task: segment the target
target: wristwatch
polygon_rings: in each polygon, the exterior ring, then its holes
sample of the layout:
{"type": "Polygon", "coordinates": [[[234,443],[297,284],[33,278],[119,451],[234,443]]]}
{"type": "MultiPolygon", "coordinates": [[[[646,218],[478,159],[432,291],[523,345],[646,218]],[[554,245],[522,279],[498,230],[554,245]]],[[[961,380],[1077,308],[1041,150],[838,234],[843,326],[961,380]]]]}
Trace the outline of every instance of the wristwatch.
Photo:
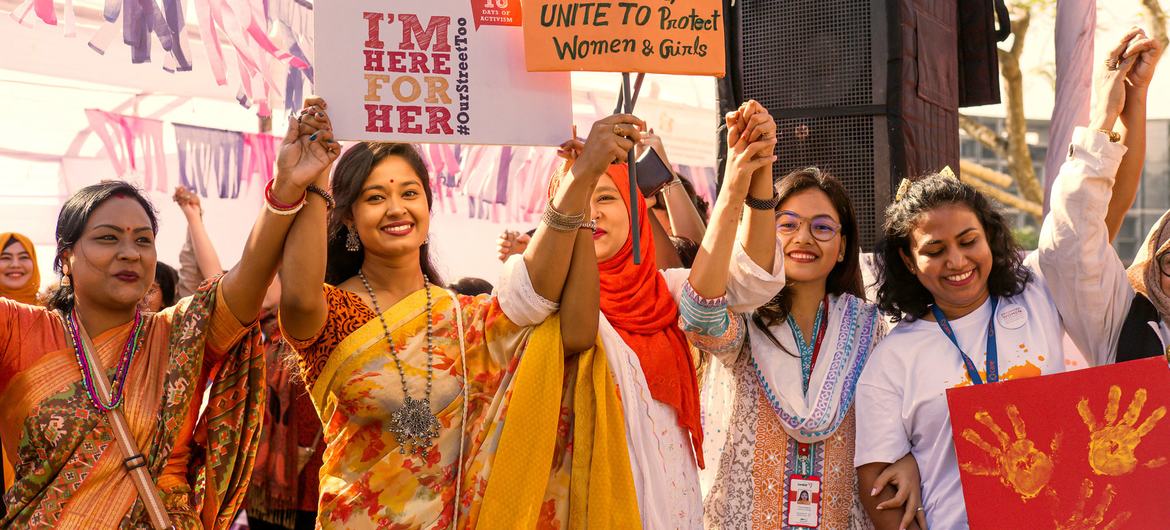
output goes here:
{"type": "Polygon", "coordinates": [[[769,199],[759,199],[754,197],[749,193],[745,198],[745,204],[751,209],[769,211],[774,210],[780,201],[778,194],[773,189],[773,196],[769,199]]]}

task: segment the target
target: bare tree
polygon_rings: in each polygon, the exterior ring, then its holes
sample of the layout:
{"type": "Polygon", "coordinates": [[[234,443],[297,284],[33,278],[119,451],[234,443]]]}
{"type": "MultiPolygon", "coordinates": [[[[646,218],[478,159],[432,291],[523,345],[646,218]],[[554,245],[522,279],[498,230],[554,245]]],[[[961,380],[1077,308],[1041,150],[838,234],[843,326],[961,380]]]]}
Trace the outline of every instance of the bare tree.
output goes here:
{"type": "Polygon", "coordinates": [[[1170,38],[1167,34],[1167,15],[1165,11],[1158,0],[1141,0],[1142,7],[1146,18],[1150,25],[1150,29],[1153,37],[1161,43],[1164,47],[1170,43],[1170,38]]]}

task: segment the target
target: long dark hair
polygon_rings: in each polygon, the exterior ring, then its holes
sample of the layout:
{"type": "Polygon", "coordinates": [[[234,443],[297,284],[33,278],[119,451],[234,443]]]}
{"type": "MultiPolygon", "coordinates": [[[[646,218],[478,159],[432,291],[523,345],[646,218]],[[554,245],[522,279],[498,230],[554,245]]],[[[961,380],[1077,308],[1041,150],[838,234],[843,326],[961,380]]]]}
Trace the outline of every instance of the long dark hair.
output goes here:
{"type": "MultiPolygon", "coordinates": [[[[414,146],[410,144],[382,142],[359,142],[348,149],[339,159],[332,178],[332,192],[336,201],[336,206],[329,214],[328,227],[327,264],[325,281],[330,284],[337,285],[358,274],[364,259],[365,251],[350,252],[346,250],[347,228],[346,221],[350,219],[352,207],[357,200],[366,180],[375,166],[387,157],[396,156],[406,161],[422,181],[428,210],[432,207],[433,199],[428,170],[425,163],[414,146]]],[[[432,284],[445,285],[430,258],[429,243],[425,243],[420,249],[419,261],[421,270],[432,284]]]]}
{"type": "MultiPolygon", "coordinates": [[[[827,195],[838,215],[841,226],[840,235],[845,238],[844,259],[833,267],[826,280],[826,292],[835,295],[850,294],[861,299],[865,298],[859,255],[859,230],[855,213],[850,199],[843,185],[827,172],[812,167],[791,172],[779,181],[777,211],[789,197],[805,190],[816,189],[827,195]]],[[[785,320],[791,311],[788,287],[785,287],[763,306],[757,309],[752,318],[753,322],[777,346],[786,351],[767,328],[772,325],[785,320]]]]}
{"type": "MultiPolygon", "coordinates": [[[[72,249],[82,235],[90,217],[95,210],[109,199],[117,197],[125,197],[134,199],[141,205],[150,219],[152,230],[157,236],[158,226],[156,212],[151,202],[135,185],[122,181],[105,181],[81,189],[68,199],[60,210],[56,227],[57,248],[53,264],[54,270],[58,273],[62,273],[63,256],[64,252],[72,249]]],[[[45,302],[46,308],[66,312],[72,310],[74,303],[74,287],[70,281],[70,285],[63,285],[50,293],[45,302]]]]}
{"type": "Polygon", "coordinates": [[[986,197],[970,186],[950,176],[931,174],[910,184],[903,196],[887,208],[883,237],[877,246],[875,254],[878,290],[877,301],[879,308],[894,320],[914,320],[925,316],[934,302],[934,297],[905,264],[901,254],[911,255],[911,233],[920,215],[931,210],[947,205],[956,204],[965,206],[973,211],[986,234],[993,260],[987,286],[991,295],[1004,297],[1018,295],[1023,291],[1031,276],[1023,261],[1022,249],[1014,239],[1008,222],[986,197]]]}

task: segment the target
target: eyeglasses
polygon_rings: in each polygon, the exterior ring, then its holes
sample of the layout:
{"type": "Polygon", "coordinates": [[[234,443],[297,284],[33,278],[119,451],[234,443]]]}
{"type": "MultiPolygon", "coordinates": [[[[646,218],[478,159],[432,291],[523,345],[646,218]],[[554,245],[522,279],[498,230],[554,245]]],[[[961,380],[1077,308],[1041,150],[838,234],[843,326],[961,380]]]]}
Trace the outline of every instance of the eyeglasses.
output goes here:
{"type": "Polygon", "coordinates": [[[811,218],[802,217],[791,211],[785,210],[777,213],[776,220],[776,229],[779,234],[788,236],[797,233],[805,223],[809,225],[811,234],[817,241],[828,242],[837,236],[842,226],[827,215],[822,215],[811,218]]]}
{"type": "Polygon", "coordinates": [[[1157,257],[1157,263],[1161,274],[1165,276],[1170,277],[1170,252],[1165,252],[1157,257]]]}

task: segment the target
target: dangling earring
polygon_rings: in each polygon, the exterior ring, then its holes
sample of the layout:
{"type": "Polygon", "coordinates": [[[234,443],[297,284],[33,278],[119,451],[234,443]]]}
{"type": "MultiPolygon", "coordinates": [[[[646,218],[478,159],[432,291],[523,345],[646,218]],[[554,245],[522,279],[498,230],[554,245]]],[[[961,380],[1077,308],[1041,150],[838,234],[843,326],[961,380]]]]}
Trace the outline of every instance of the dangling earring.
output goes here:
{"type": "Polygon", "coordinates": [[[423,245],[429,245],[430,243],[430,241],[429,234],[428,234],[424,241],[423,245]]]}
{"type": "Polygon", "coordinates": [[[65,288],[66,287],[71,287],[71,281],[70,276],[66,275],[64,275],[59,283],[61,287],[65,288]]]}
{"type": "Polygon", "coordinates": [[[345,246],[346,250],[350,252],[357,252],[361,250],[361,243],[359,238],[355,229],[347,225],[346,227],[347,231],[347,236],[345,246]]]}

